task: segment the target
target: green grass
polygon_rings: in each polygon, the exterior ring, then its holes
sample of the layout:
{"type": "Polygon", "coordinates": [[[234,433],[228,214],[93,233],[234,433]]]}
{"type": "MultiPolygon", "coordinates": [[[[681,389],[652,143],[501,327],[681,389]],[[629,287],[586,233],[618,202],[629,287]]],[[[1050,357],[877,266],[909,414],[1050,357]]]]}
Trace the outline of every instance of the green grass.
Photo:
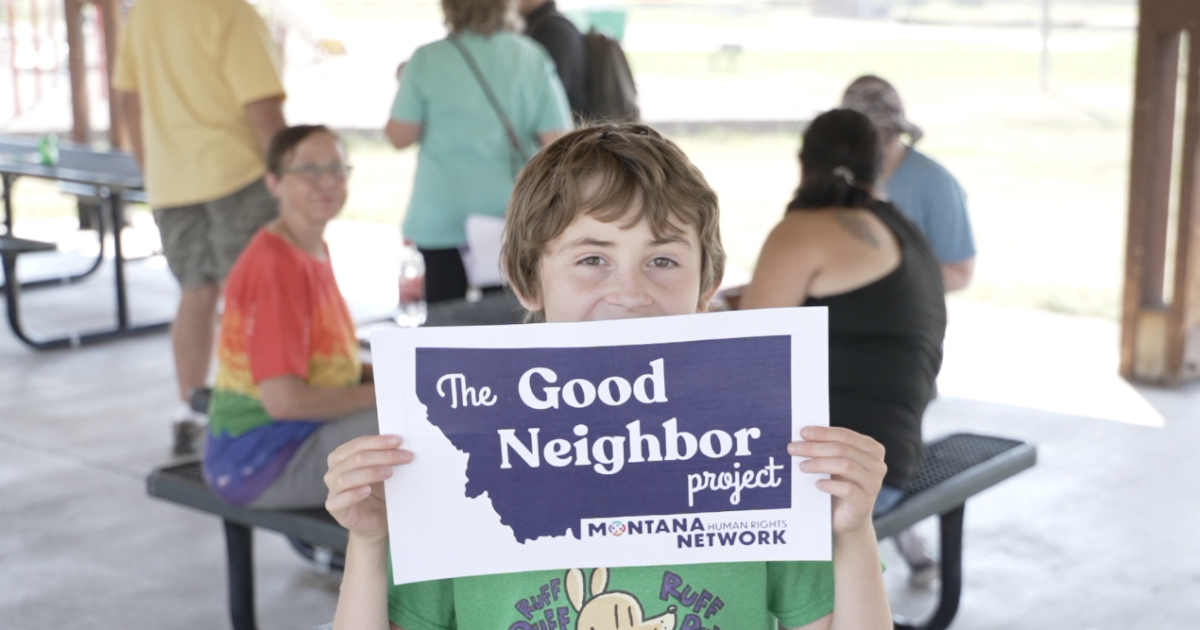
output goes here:
{"type": "MultiPolygon", "coordinates": [[[[628,50],[636,74],[702,80],[712,94],[735,93],[744,86],[767,84],[791,86],[810,101],[832,105],[850,78],[868,72],[885,75],[902,90],[910,116],[927,132],[919,147],[949,167],[967,190],[979,255],[974,283],[961,295],[971,299],[1108,318],[1117,317],[1123,261],[1135,40],[1132,31],[1056,29],[1048,93],[1039,90],[1040,55],[1029,40],[1030,27],[987,32],[977,39],[959,29],[927,30],[921,38],[897,29],[895,37],[879,36],[878,24],[847,29],[848,36],[807,43],[814,30],[807,6],[766,9],[743,4],[683,10],[670,6],[633,6],[628,23],[643,28],[659,24],[741,28],[746,48],[732,68],[713,69],[710,52],[628,50]],[[794,30],[799,40],[793,51],[755,47],[754,28],[794,30]]],[[[795,155],[800,140],[789,133],[756,134],[714,131],[674,137],[701,168],[720,195],[723,210],[722,229],[732,269],[750,273],[764,236],[778,219],[798,177],[795,155]]],[[[355,150],[358,165],[348,216],[394,223],[400,219],[413,166],[413,152],[399,154],[379,145],[355,150]],[[373,160],[382,165],[369,173],[365,165],[373,160]],[[372,198],[402,194],[382,202],[372,198]]],[[[922,23],[1034,23],[1036,2],[969,7],[961,2],[931,1],[911,5],[906,16],[922,23]]],[[[1053,14],[1060,23],[1117,23],[1130,17],[1134,4],[1105,6],[1057,2],[1053,14]]]]}
{"type": "Polygon", "coordinates": [[[441,21],[442,14],[439,2],[377,1],[358,1],[344,0],[328,1],[322,3],[333,18],[340,20],[434,20],[441,21]]]}
{"type": "MultiPolygon", "coordinates": [[[[962,295],[970,299],[1113,319],[1117,318],[1123,262],[1133,77],[1132,37],[1116,39],[1110,47],[1096,51],[1062,53],[1052,56],[1051,92],[1038,90],[1038,56],[1032,53],[976,50],[965,44],[938,44],[946,50],[936,53],[899,48],[891,54],[829,53],[745,53],[735,74],[713,72],[704,53],[643,53],[632,56],[639,72],[704,78],[716,93],[755,81],[789,82],[833,105],[849,78],[870,71],[890,78],[904,93],[909,114],[927,132],[919,147],[946,165],[966,188],[979,253],[975,281],[962,295]]],[[[798,138],[782,135],[751,137],[729,135],[676,138],[704,170],[721,195],[725,215],[723,230],[734,269],[751,270],[760,243],[795,185],[798,138]]]]}
{"type": "MultiPolygon", "coordinates": [[[[1063,31],[1051,60],[1050,91],[1043,94],[1038,85],[1040,56],[1028,43],[1029,29],[989,30],[977,38],[961,28],[905,30],[880,31],[880,24],[814,23],[805,7],[764,9],[741,5],[684,11],[673,7],[633,7],[628,18],[633,28],[686,24],[712,33],[727,25],[750,40],[732,68],[713,69],[710,51],[668,52],[629,49],[630,61],[639,76],[694,80],[718,97],[759,85],[784,86],[807,106],[832,106],[851,77],[870,71],[888,77],[902,90],[909,116],[927,132],[919,147],[943,163],[958,177],[967,192],[979,252],[975,281],[962,295],[971,299],[1110,318],[1117,317],[1123,261],[1135,41],[1132,31],[1063,31]],[[758,27],[798,33],[796,46],[757,47],[752,35],[758,27]],[[846,34],[817,38],[829,24],[846,34]]],[[[778,219],[798,179],[795,134],[710,131],[673,137],[701,168],[721,197],[722,229],[732,269],[750,273],[763,238],[778,219]]],[[[344,217],[397,227],[408,204],[416,150],[396,151],[375,136],[349,138],[351,160],[356,166],[344,217]]],[[[436,3],[341,1],[327,3],[335,17],[347,20],[441,20],[436,3]]],[[[20,215],[64,216],[74,212],[73,202],[44,183],[21,181],[20,215]]],[[[957,20],[965,4],[933,1],[921,4],[930,22],[939,10],[957,20]]],[[[1074,5],[1058,15],[1090,19],[1094,15],[1074,5]]],[[[1011,16],[1026,10],[1014,8],[1002,15],[1011,16]]]]}
{"type": "Polygon", "coordinates": [[[60,194],[57,184],[51,181],[33,178],[23,178],[17,180],[13,190],[14,216],[18,231],[21,219],[35,218],[58,218],[78,215],[76,196],[60,194]]]}
{"type": "Polygon", "coordinates": [[[412,178],[416,165],[416,148],[397,151],[380,135],[365,137],[347,137],[349,160],[355,167],[349,187],[350,195],[341,217],[345,219],[373,222],[393,225],[398,229],[411,194],[412,178]]]}

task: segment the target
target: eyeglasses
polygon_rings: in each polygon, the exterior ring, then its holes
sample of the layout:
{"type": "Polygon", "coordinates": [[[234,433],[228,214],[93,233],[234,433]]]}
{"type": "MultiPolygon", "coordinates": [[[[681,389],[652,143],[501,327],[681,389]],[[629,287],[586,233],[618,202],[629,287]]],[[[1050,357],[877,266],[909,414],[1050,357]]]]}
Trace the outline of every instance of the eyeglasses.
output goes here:
{"type": "Polygon", "coordinates": [[[337,163],[327,165],[323,165],[312,164],[285,169],[281,173],[288,174],[294,174],[300,177],[309,183],[316,184],[320,182],[325,174],[330,175],[336,181],[343,181],[347,179],[351,173],[353,169],[352,165],[337,163]]]}

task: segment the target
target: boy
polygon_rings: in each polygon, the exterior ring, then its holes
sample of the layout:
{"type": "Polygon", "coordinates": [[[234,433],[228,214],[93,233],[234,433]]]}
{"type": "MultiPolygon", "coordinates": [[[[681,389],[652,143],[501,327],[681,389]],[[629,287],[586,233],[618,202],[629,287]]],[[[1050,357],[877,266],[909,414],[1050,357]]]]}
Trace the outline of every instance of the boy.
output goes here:
{"type": "MultiPolygon", "coordinates": [[[[702,312],[719,285],[725,259],[719,236],[717,196],[678,148],[646,126],[608,125],[575,131],[542,150],[520,173],[510,202],[502,258],[517,297],[536,318],[553,323],[702,312]]],[[[788,448],[804,471],[832,475],[816,485],[833,496],[834,562],[771,562],[597,569],[591,573],[592,598],[615,591],[620,601],[595,629],[646,627],[664,630],[725,627],[864,630],[892,628],[870,513],[885,471],[882,447],[869,438],[845,429],[809,427],[788,448]]],[[[389,587],[387,562],[387,529],[382,481],[392,475],[395,466],[410,462],[414,454],[399,449],[399,436],[368,436],[347,443],[331,454],[326,508],[351,532],[335,629],[415,630],[497,628],[550,630],[580,624],[585,601],[584,573],[573,570],[482,576],[389,587]]]]}

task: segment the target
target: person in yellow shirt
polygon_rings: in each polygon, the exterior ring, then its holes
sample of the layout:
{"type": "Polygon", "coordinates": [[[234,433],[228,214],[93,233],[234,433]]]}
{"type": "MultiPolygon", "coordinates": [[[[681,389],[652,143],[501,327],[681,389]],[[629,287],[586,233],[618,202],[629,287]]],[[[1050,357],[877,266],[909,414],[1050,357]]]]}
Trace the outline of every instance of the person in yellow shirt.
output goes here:
{"type": "Polygon", "coordinates": [[[276,204],[263,182],[266,150],[273,135],[286,126],[281,106],[285,96],[278,50],[259,14],[244,0],[140,0],[131,7],[122,35],[112,82],[114,103],[127,126],[133,151],[142,171],[169,267],[181,285],[181,298],[171,335],[180,397],[185,406],[174,422],[175,454],[191,453],[203,427],[186,406],[192,390],[206,384],[214,347],[216,309],[224,279],[253,233],[277,215],[276,204]]]}

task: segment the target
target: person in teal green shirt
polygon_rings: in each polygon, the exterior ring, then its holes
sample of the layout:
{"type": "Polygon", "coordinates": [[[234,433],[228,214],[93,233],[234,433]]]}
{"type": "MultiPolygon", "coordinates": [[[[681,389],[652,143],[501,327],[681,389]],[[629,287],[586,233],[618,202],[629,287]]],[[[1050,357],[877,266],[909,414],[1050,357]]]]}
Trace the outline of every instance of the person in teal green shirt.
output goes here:
{"type": "Polygon", "coordinates": [[[465,240],[465,220],[469,214],[503,216],[516,173],[538,149],[572,128],[569,106],[552,60],[541,46],[516,32],[517,23],[511,2],[503,0],[444,0],[442,4],[450,36],[419,48],[401,69],[400,84],[385,131],[391,143],[399,149],[420,143],[412,195],[402,229],[406,238],[413,240],[426,259],[426,301],[433,302],[465,296],[468,284],[458,248],[465,240]],[[500,113],[509,121],[519,149],[513,145],[500,113]]]}

